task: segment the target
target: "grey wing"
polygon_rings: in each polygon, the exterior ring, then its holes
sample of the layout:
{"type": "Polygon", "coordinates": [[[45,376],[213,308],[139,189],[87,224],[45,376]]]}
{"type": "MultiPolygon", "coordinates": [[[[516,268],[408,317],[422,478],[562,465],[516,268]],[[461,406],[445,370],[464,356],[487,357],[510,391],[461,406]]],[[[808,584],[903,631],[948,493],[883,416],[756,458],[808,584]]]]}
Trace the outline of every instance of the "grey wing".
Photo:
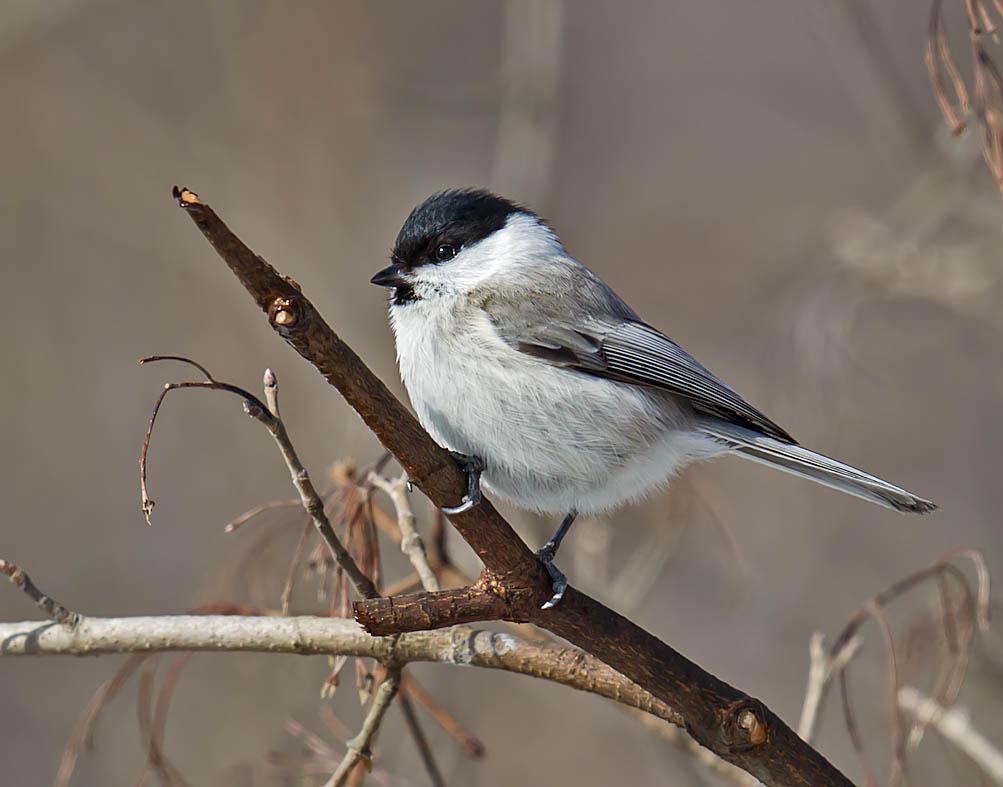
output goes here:
{"type": "Polygon", "coordinates": [[[575,327],[552,320],[546,323],[510,329],[495,320],[495,326],[502,339],[519,351],[556,365],[596,376],[636,385],[663,389],[687,398],[694,410],[790,443],[797,443],[787,432],[749,404],[679,346],[654,328],[642,322],[629,320],[615,323],[597,323],[582,327],[575,327]]]}

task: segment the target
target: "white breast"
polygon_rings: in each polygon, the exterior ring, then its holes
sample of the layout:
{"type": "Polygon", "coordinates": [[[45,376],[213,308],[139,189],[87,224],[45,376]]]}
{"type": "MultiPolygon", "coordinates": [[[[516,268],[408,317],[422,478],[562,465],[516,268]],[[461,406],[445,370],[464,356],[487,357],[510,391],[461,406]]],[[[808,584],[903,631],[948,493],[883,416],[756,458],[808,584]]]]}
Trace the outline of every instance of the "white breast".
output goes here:
{"type": "Polygon", "coordinates": [[[686,428],[685,420],[667,396],[559,368],[516,351],[498,338],[485,313],[478,308],[458,306],[460,299],[445,295],[390,307],[402,378],[421,423],[441,446],[479,458],[485,463],[484,488],[524,508],[556,514],[575,508],[584,513],[606,510],[638,498],[666,482],[684,463],[722,453],[721,446],[686,428]]]}

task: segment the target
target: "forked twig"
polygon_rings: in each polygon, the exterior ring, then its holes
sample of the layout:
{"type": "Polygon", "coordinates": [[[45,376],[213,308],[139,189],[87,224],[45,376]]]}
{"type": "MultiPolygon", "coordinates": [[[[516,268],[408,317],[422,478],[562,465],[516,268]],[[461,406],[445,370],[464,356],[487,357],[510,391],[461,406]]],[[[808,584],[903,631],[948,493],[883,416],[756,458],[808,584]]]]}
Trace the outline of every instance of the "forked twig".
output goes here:
{"type": "Polygon", "coordinates": [[[383,717],[397,693],[400,685],[400,669],[394,669],[389,671],[377,690],[371,706],[359,733],[346,743],[348,752],[325,787],[343,787],[354,768],[360,763],[369,768],[372,760],[371,748],[382,721],[383,717]]]}
{"type": "Polygon", "coordinates": [[[140,364],[162,360],[175,360],[190,364],[201,371],[208,379],[204,382],[185,381],[167,384],[156,401],[141,452],[141,484],[144,513],[149,523],[154,503],[147,492],[147,455],[155,421],[165,397],[170,391],[185,388],[198,388],[227,391],[242,398],[245,412],[263,424],[272,436],[281,451],[302,504],[338,564],[351,580],[358,594],[364,598],[377,598],[379,594],[373,582],[358,566],[334,531],[324,509],[324,505],[292,445],[278,411],[276,376],[270,369],[265,371],[264,384],[268,406],[251,393],[235,385],[216,381],[204,367],[189,359],[178,356],[154,356],[142,359],[140,364]]]}
{"type": "Polygon", "coordinates": [[[813,742],[819,713],[835,675],[842,671],[859,650],[862,640],[858,634],[850,638],[843,647],[833,653],[827,653],[824,644],[825,637],[823,631],[816,631],[809,640],[809,649],[810,661],[808,682],[797,732],[808,744],[813,742]]]}

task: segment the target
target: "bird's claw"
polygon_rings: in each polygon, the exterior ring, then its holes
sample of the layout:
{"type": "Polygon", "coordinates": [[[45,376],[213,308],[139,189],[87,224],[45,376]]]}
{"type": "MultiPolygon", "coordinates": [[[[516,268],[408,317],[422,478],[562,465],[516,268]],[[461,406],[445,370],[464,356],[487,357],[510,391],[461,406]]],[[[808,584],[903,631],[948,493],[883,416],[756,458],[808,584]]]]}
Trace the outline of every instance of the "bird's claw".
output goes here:
{"type": "Polygon", "coordinates": [[[478,457],[450,451],[451,457],[460,464],[467,476],[468,484],[468,491],[463,497],[460,504],[454,507],[442,507],[442,511],[448,515],[460,514],[470,510],[479,504],[483,498],[480,487],[480,477],[483,470],[483,464],[478,457]]]}
{"type": "Polygon", "coordinates": [[[554,565],[553,560],[557,546],[552,540],[534,554],[538,558],[550,576],[552,581],[553,596],[541,606],[542,610],[551,609],[559,603],[567,590],[568,584],[566,576],[554,565]]]}

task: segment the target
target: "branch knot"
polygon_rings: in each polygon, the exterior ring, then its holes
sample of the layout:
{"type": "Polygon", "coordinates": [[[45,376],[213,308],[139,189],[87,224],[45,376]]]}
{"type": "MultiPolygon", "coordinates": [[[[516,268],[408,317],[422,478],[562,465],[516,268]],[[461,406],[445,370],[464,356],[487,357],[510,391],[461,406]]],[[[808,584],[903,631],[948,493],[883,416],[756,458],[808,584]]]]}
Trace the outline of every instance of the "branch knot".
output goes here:
{"type": "Polygon", "coordinates": [[[770,736],[765,708],[761,702],[754,698],[745,698],[734,703],[727,709],[721,730],[723,740],[732,751],[741,752],[756,748],[768,742],[770,736]]]}

